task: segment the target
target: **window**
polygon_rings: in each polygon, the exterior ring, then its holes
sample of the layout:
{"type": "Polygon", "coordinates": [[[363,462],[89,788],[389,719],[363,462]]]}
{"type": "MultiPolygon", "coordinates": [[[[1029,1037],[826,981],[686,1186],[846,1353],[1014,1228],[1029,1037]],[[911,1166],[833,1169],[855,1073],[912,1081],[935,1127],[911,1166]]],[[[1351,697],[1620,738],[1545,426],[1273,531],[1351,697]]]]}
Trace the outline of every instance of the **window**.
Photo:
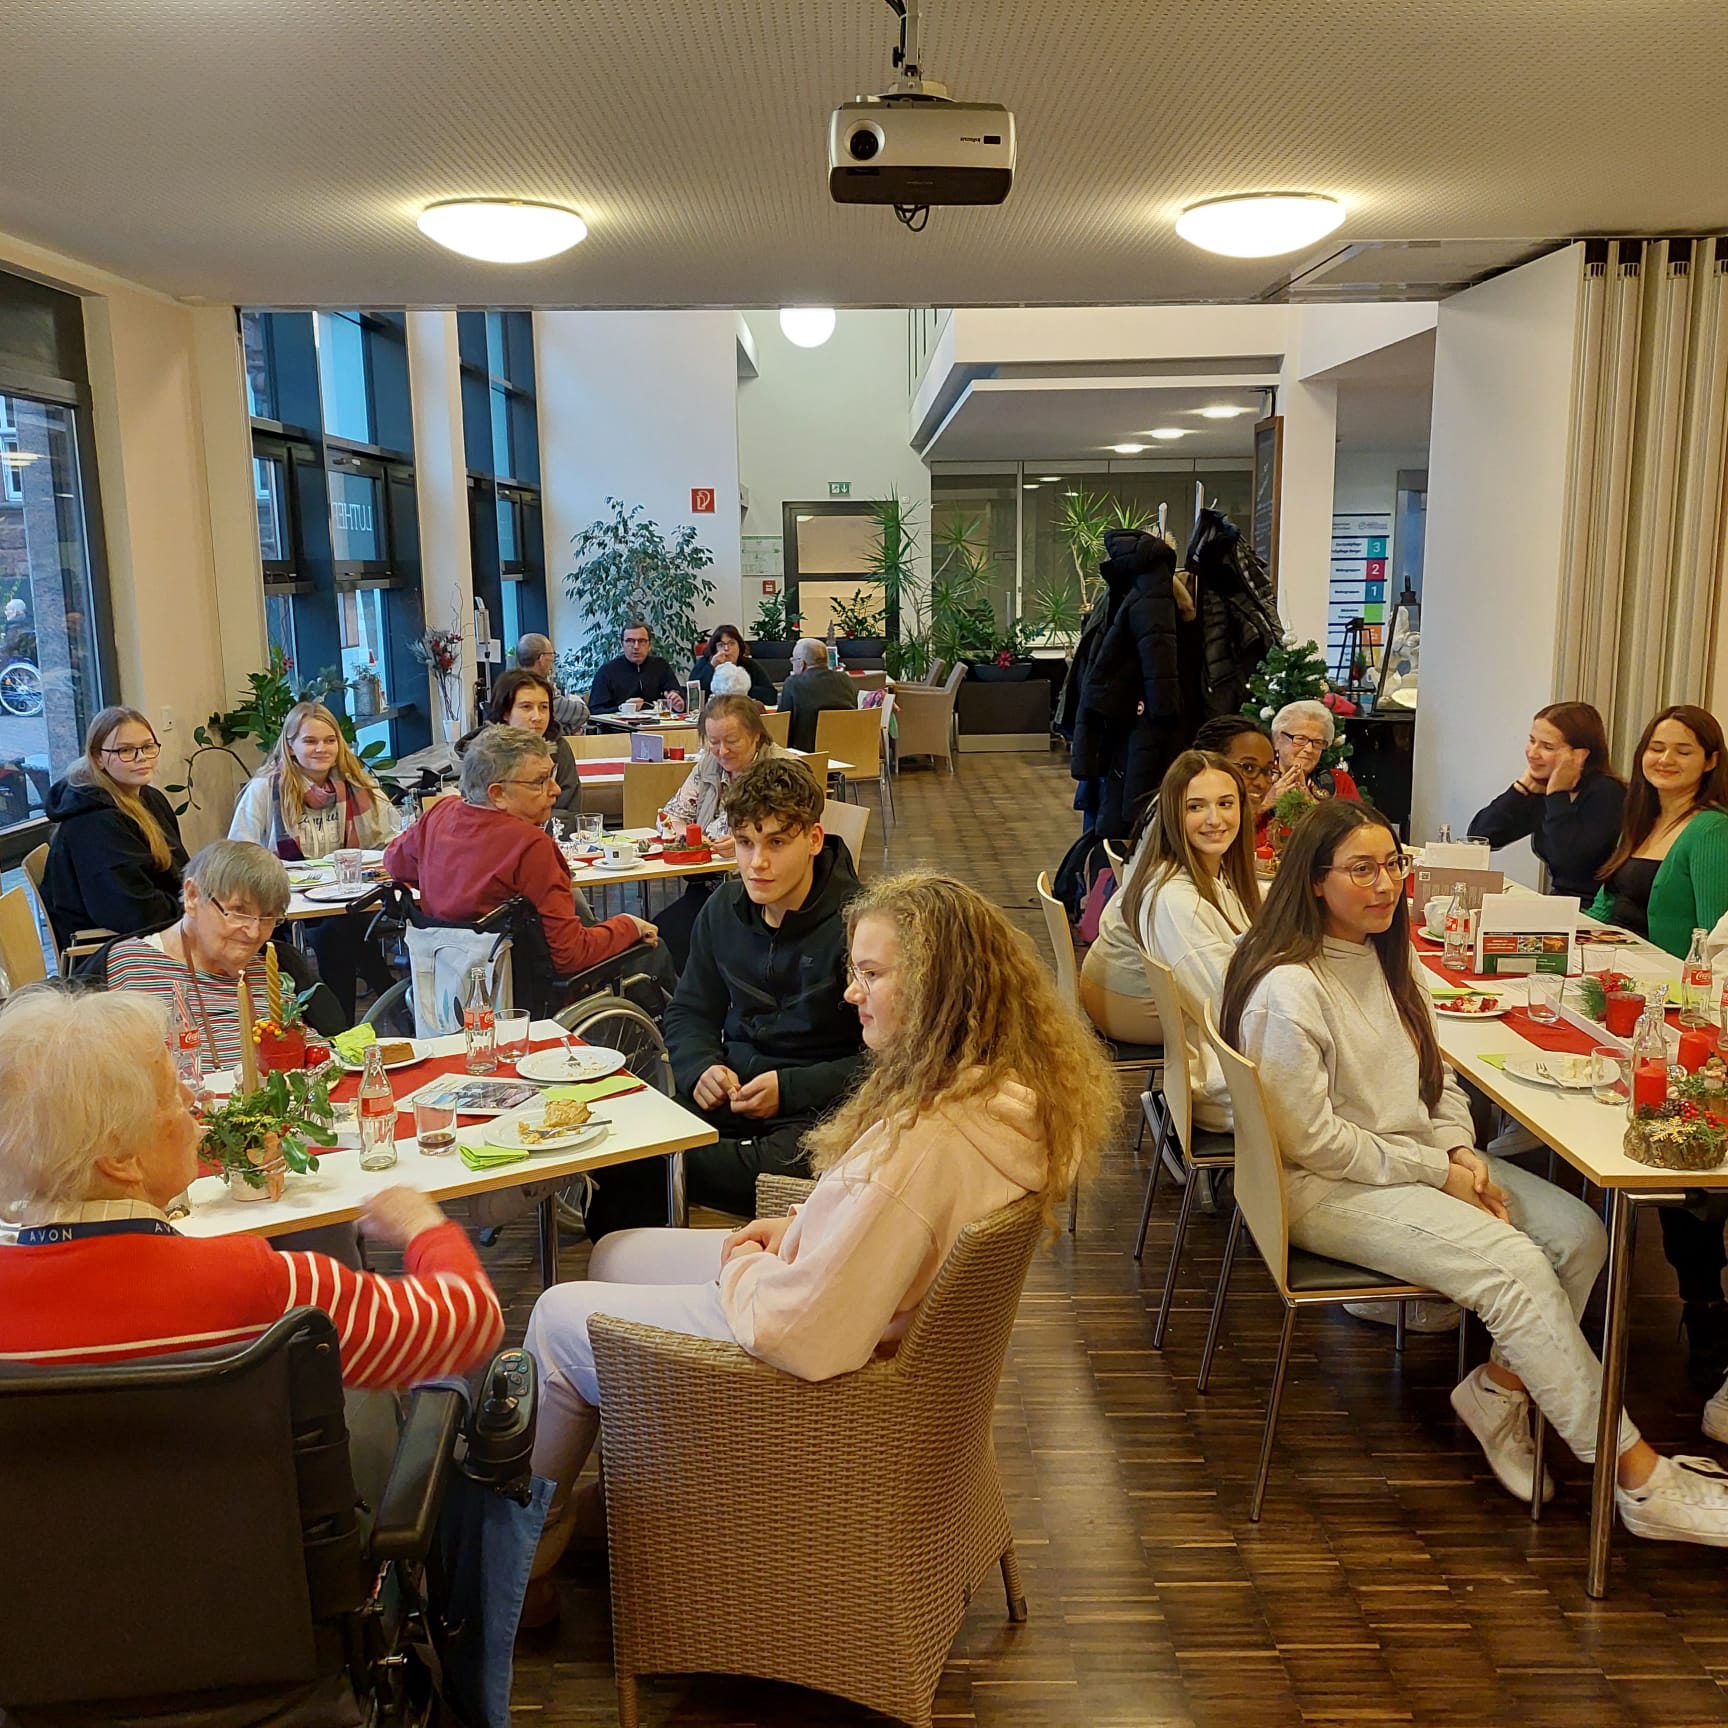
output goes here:
{"type": "Polygon", "coordinates": [[[324,432],[360,444],[374,442],[364,327],[357,312],[316,313],[318,369],[324,432]]]}
{"type": "Polygon", "coordinates": [[[278,419],[272,360],[270,350],[270,327],[266,316],[255,313],[244,313],[241,319],[242,344],[247,378],[249,413],[255,419],[278,419]]]}
{"type": "Polygon", "coordinates": [[[286,563],[289,559],[288,526],[285,513],[285,464],[281,458],[254,455],[255,493],[258,512],[261,555],[266,566],[286,563]]]}

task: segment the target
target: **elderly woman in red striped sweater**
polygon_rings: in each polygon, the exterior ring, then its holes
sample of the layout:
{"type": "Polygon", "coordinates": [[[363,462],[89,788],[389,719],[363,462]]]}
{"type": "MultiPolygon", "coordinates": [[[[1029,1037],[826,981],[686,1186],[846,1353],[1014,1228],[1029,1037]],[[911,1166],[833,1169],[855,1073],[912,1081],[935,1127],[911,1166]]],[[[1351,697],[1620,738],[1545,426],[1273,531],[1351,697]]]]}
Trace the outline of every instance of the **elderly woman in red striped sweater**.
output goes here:
{"type": "Polygon", "coordinates": [[[248,1340],[296,1305],[315,1304],[337,1323],[345,1383],[354,1388],[393,1388],[469,1369],[496,1348],[504,1332],[499,1304],[464,1232],[417,1190],[394,1186],[375,1195],[360,1222],[366,1235],[404,1250],[404,1276],[385,1277],[357,1271],[319,1253],[275,1251],[258,1237],[187,1238],[171,1228],[164,1207],[195,1177],[199,1127],[166,1047],[169,1014],[159,1001],[135,992],[75,995],[45,985],[23,991],[0,1010],[0,1216],[20,1226],[17,1248],[0,1251],[0,1361],[111,1362],[248,1340]]]}

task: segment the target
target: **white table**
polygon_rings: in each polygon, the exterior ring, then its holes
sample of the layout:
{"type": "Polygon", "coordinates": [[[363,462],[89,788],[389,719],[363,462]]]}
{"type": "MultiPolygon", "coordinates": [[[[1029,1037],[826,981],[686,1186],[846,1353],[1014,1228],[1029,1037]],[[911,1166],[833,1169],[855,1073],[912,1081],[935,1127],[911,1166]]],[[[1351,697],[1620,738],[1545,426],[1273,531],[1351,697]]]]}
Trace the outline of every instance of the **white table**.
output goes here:
{"type": "MultiPolygon", "coordinates": [[[[581,758],[581,764],[590,765],[600,764],[606,771],[578,775],[580,787],[618,788],[623,785],[625,768],[634,759],[621,755],[581,758]]],[[[851,771],[854,764],[831,756],[828,765],[831,773],[846,773],[851,771]]],[[[791,749],[787,753],[799,757],[808,756],[809,752],[791,749]]],[[[693,753],[687,760],[693,769],[698,758],[693,753]]]]}
{"type": "MultiPolygon", "coordinates": [[[[1609,1236],[1599,1429],[1594,1470],[1587,1591],[1594,1599],[1606,1596],[1613,1529],[1615,1472],[1626,1365],[1626,1324],[1631,1292],[1632,1247],[1640,1208],[1677,1204],[1686,1189],[1728,1189],[1728,1168],[1705,1172],[1664,1170],[1630,1160],[1621,1147],[1627,1118],[1623,1107],[1598,1104],[1587,1090],[1565,1090],[1523,1082],[1482,1057],[1536,1048],[1499,1020],[1463,1020],[1439,1017],[1440,1049],[1451,1066],[1607,1195],[1609,1236]]],[[[1677,961],[1642,941],[1634,947],[1603,949],[1614,965],[1658,978],[1678,971],[1677,961]]],[[[1418,961],[1419,974],[1432,990],[1444,990],[1446,983],[1418,961]]],[[[1523,985],[1514,981],[1503,993],[1522,1003],[1523,985]]],[[[1502,992],[1502,981],[1489,980],[1480,987],[1502,992]]]]}
{"type": "MultiPolygon", "coordinates": [[[[235,1201],[220,1178],[203,1178],[192,1185],[192,1213],[175,1223],[182,1235],[205,1237],[246,1234],[270,1237],[353,1220],[378,1190],[405,1183],[440,1201],[564,1178],[654,1156],[669,1156],[668,1221],[683,1223],[683,1151],[717,1141],[718,1131],[671,1099],[650,1088],[595,1102],[594,1113],[611,1118],[611,1127],[597,1142],[570,1152],[542,1154],[486,1171],[470,1171],[456,1151],[432,1158],[420,1153],[412,1136],[397,1142],[398,1164],[386,1171],[362,1171],[357,1148],[346,1145],[329,1150],[316,1173],[290,1176],[279,1200],[235,1201]]],[[[540,1208],[542,1278],[548,1284],[556,1278],[556,1201],[546,1201],[540,1208]]],[[[426,1041],[434,1055],[458,1055],[465,1046],[461,1035],[426,1041]]],[[[540,1021],[531,1028],[533,1038],[560,1038],[560,1029],[552,1021],[540,1021]]],[[[473,1118],[460,1122],[460,1138],[478,1138],[486,1126],[473,1118]]],[[[397,1071],[403,1083],[423,1071],[413,1068],[397,1071]]],[[[510,1070],[501,1066],[498,1078],[510,1078],[510,1070]]]]}

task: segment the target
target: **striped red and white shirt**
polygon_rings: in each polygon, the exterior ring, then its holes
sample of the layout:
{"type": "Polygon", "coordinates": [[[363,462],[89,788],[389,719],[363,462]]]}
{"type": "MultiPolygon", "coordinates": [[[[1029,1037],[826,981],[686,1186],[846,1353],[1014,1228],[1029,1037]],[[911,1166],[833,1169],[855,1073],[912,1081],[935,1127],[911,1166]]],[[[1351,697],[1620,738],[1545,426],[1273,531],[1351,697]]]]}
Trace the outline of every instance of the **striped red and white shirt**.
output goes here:
{"type": "MultiPolygon", "coordinates": [[[[353,1270],[320,1253],[274,1251],[264,1240],[246,1235],[202,1240],[171,1233],[119,1233],[0,1248],[0,1361],[63,1365],[115,1362],[246,1341],[296,1306],[313,1305],[330,1314],[338,1330],[344,1383],[382,1390],[467,1370],[496,1350],[505,1331],[499,1303],[463,1229],[448,1220],[416,1237],[406,1248],[404,1276],[389,1277],[353,1270]]],[[[140,1203],[97,1203],[103,1215],[165,1220],[160,1212],[140,1203]]],[[[35,1223],[75,1222],[99,1208],[71,1206],[35,1223]]]]}

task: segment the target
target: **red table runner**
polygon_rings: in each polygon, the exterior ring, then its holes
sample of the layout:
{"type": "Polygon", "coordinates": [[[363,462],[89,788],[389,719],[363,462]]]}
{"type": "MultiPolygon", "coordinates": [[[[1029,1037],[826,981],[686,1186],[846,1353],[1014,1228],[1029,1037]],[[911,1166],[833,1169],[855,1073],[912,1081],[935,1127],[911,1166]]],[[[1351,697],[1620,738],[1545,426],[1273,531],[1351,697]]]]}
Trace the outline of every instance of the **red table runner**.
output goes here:
{"type": "MultiPolygon", "coordinates": [[[[1550,1024],[1540,1023],[1532,1019],[1525,1007],[1513,1007],[1502,1018],[1502,1023],[1519,1037],[1536,1047],[1553,1053],[1588,1054],[1604,1039],[1593,1037],[1572,1023],[1563,1019],[1550,1024]]],[[[1420,960],[1430,971],[1457,987],[1482,989],[1489,993],[1505,980],[1457,971],[1443,965],[1440,946],[1418,939],[1416,946],[1420,960]]]]}
{"type": "MultiPolygon", "coordinates": [[[[418,1091],[432,1080],[443,1076],[466,1075],[466,1058],[462,1052],[451,1055],[431,1057],[409,1066],[387,1072],[386,1076],[399,1103],[401,1099],[418,1091]]],[[[351,1102],[358,1098],[360,1075],[354,1072],[346,1074],[329,1092],[333,1102],[351,1102]]],[[[543,1039],[530,1041],[530,1052],[563,1048],[563,1040],[543,1039]]],[[[475,1076],[509,1082],[514,1077],[501,1062],[499,1071],[490,1076],[475,1076]]],[[[645,1083],[638,1081],[628,1092],[644,1089],[645,1083]]],[[[621,1091],[613,1096],[625,1096],[629,1093],[621,1091]]]]}

